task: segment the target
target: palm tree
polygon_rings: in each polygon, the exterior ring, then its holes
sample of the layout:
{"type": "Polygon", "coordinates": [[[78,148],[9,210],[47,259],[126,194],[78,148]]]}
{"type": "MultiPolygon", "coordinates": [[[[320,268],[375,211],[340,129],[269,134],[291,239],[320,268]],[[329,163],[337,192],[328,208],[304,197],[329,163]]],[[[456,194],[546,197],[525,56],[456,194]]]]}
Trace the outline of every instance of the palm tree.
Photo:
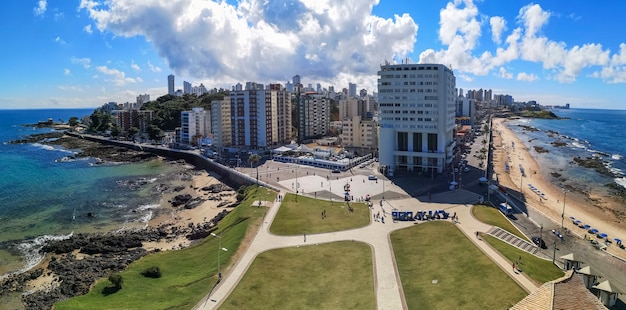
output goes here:
{"type": "Polygon", "coordinates": [[[257,187],[258,185],[259,176],[258,171],[258,164],[261,158],[258,154],[253,154],[249,157],[248,161],[252,168],[252,164],[256,166],[256,173],[257,187]]]}

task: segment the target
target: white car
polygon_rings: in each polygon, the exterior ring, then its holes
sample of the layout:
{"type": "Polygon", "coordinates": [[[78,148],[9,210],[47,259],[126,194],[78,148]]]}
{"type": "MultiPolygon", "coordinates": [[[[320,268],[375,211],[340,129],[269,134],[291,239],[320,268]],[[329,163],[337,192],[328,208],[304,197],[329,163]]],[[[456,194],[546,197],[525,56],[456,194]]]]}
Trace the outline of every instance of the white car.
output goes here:
{"type": "Polygon", "coordinates": [[[368,178],[368,180],[377,180],[377,176],[373,175],[369,175],[368,178]]]}

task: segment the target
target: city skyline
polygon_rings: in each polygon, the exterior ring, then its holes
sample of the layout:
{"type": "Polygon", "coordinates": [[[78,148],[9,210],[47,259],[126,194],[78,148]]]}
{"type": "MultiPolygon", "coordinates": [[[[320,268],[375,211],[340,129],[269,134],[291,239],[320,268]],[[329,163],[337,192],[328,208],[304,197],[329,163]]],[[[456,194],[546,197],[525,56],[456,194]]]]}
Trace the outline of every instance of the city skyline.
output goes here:
{"type": "Polygon", "coordinates": [[[96,1],[39,1],[10,1],[2,19],[4,29],[12,29],[12,41],[3,49],[8,56],[1,59],[4,70],[0,99],[0,109],[96,107],[107,101],[133,102],[137,95],[147,93],[154,99],[168,93],[167,75],[174,74],[178,83],[175,89],[183,89],[182,81],[228,89],[237,82],[286,83],[295,75],[301,75],[303,84],[320,84],[325,88],[333,84],[338,92],[353,83],[371,93],[376,90],[376,73],[384,62],[440,63],[452,67],[457,78],[457,87],[465,89],[493,89],[493,94],[509,94],[521,101],[535,100],[542,105],[563,105],[569,102],[573,107],[622,109],[619,99],[626,80],[626,42],[613,34],[625,24],[620,17],[626,10],[626,4],[614,3],[610,6],[590,6],[585,1],[570,1],[566,7],[557,1],[543,1],[511,4],[494,1],[435,1],[422,3],[418,6],[407,1],[372,0],[349,4],[302,0],[266,1],[144,1],[112,0],[106,5],[96,1]]]}

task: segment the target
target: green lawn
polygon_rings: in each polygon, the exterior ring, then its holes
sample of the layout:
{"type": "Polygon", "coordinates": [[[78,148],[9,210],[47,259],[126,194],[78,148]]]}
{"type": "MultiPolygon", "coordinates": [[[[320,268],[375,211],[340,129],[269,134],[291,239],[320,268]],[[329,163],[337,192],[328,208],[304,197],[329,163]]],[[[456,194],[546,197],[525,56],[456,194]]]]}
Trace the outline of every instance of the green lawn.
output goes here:
{"type": "Polygon", "coordinates": [[[443,221],[432,221],[396,231],[391,234],[392,243],[408,309],[506,309],[519,301],[527,295],[525,291],[486,256],[451,223],[443,221]]]}
{"type": "Polygon", "coordinates": [[[364,203],[350,203],[354,211],[350,212],[345,202],[333,202],[300,196],[297,196],[298,202],[295,201],[296,196],[293,194],[287,194],[284,198],[280,208],[270,228],[271,233],[279,235],[294,235],[306,233],[309,234],[322,233],[352,229],[366,226],[370,223],[369,212],[369,207],[364,203]],[[324,210],[326,210],[326,218],[323,219],[321,215],[324,210]]]}
{"type": "Polygon", "coordinates": [[[527,237],[518,230],[515,226],[511,224],[505,216],[500,211],[495,208],[483,205],[476,205],[472,207],[472,213],[475,218],[484,223],[491,225],[497,226],[523,239],[523,240],[530,241],[527,237]]]}
{"type": "Polygon", "coordinates": [[[367,244],[349,241],[290,248],[277,249],[262,253],[254,261],[236,288],[219,309],[376,309],[376,299],[374,286],[371,248],[367,244]]]}
{"type": "Polygon", "coordinates": [[[518,264],[519,269],[526,274],[532,279],[540,283],[544,283],[564,276],[564,272],[550,261],[539,258],[529,253],[516,248],[490,235],[483,235],[484,239],[499,252],[505,256],[511,263],[516,262],[521,256],[521,264],[518,264]]]}
{"type": "MultiPolygon", "coordinates": [[[[216,282],[217,276],[217,255],[219,238],[209,237],[201,243],[195,246],[178,251],[170,251],[153,254],[131,264],[127,270],[122,273],[124,283],[122,289],[112,294],[104,294],[110,285],[109,281],[105,279],[98,281],[87,295],[78,297],[56,304],[54,308],[58,310],[67,309],[190,309],[209,292],[216,282]],[[143,277],[140,273],[151,266],[158,266],[162,273],[162,277],[157,279],[143,277]]],[[[277,194],[261,187],[256,193],[253,186],[247,192],[246,199],[218,224],[217,234],[222,234],[222,241],[221,246],[227,248],[228,252],[221,252],[220,259],[222,269],[230,263],[232,257],[237,251],[247,232],[252,229],[256,229],[266,212],[266,208],[251,207],[250,204],[261,197],[272,202],[277,194]]]]}

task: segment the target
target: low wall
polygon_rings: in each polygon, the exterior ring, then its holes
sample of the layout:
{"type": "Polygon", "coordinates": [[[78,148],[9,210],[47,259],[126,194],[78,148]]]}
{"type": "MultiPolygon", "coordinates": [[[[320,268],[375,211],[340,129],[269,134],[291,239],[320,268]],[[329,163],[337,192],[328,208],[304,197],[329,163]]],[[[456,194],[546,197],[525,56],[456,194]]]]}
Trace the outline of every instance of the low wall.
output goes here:
{"type": "MultiPolygon", "coordinates": [[[[99,143],[118,146],[152,153],[161,156],[174,159],[181,159],[197,168],[212,172],[221,176],[220,181],[233,188],[236,189],[240,186],[247,186],[257,184],[257,180],[247,175],[220,164],[197,153],[192,151],[171,149],[164,147],[149,145],[142,145],[135,143],[126,141],[112,140],[102,137],[90,135],[83,135],[71,132],[66,132],[68,135],[99,143]]],[[[262,181],[258,181],[259,185],[269,188],[275,191],[279,192],[280,188],[262,181]]]]}

